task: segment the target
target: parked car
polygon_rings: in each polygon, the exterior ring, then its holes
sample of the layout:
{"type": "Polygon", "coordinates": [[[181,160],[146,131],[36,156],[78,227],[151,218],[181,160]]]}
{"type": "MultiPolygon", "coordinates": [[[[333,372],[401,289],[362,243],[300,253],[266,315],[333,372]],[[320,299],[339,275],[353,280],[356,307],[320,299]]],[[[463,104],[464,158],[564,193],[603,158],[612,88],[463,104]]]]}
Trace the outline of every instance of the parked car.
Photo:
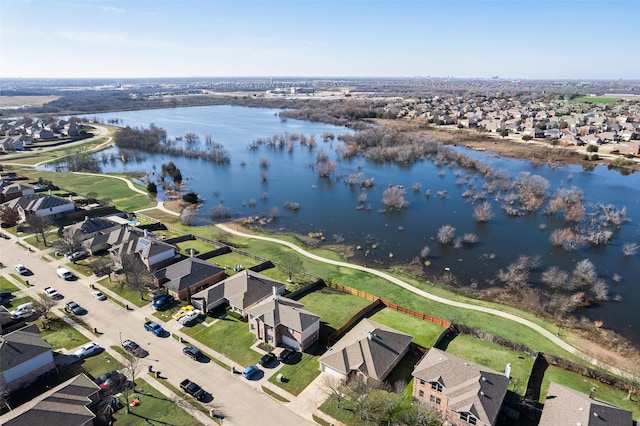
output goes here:
{"type": "Polygon", "coordinates": [[[200,311],[198,310],[192,310],[187,313],[183,316],[178,319],[179,323],[186,326],[193,325],[194,322],[197,321],[200,316],[200,311]]]}
{"type": "Polygon", "coordinates": [[[78,260],[83,259],[88,256],[88,252],[84,250],[80,250],[70,253],[68,253],[64,256],[69,260],[74,261],[78,260]]]}
{"type": "Polygon", "coordinates": [[[259,364],[263,366],[267,366],[274,362],[276,359],[276,355],[271,352],[262,356],[259,361],[259,364]]]}
{"type": "Polygon", "coordinates": [[[201,351],[197,348],[192,346],[185,346],[183,349],[183,353],[187,356],[194,360],[198,361],[203,355],[201,351]]]}
{"type": "Polygon", "coordinates": [[[94,383],[98,385],[99,385],[104,382],[108,379],[113,375],[118,373],[118,371],[116,370],[115,370],[105,373],[98,377],[94,379],[94,383]]]}
{"type": "Polygon", "coordinates": [[[189,312],[194,310],[195,309],[192,305],[188,305],[180,308],[177,312],[173,314],[172,318],[178,320],[189,312]]]}
{"type": "Polygon", "coordinates": [[[148,351],[147,351],[141,347],[135,342],[127,339],[128,340],[123,341],[122,345],[125,350],[135,356],[139,358],[142,358],[148,355],[148,351]]]}
{"type": "Polygon", "coordinates": [[[249,379],[255,375],[259,371],[260,371],[259,367],[256,365],[251,365],[247,367],[246,367],[242,374],[243,377],[249,379]]]}
{"type": "MultiPolygon", "coordinates": [[[[117,388],[126,382],[126,376],[118,371],[113,371],[107,374],[109,375],[105,379],[97,383],[102,390],[112,390],[117,388]]],[[[105,375],[101,376],[102,377],[105,375]]]]}
{"type": "Polygon", "coordinates": [[[102,292],[98,291],[93,291],[92,294],[92,296],[98,300],[102,301],[107,300],[107,298],[102,292]]]}
{"type": "Polygon", "coordinates": [[[290,359],[296,354],[296,351],[290,348],[286,348],[279,354],[278,359],[279,362],[285,363],[290,359]]]}
{"type": "Polygon", "coordinates": [[[87,313],[86,309],[85,309],[75,302],[73,301],[69,301],[65,306],[65,311],[69,313],[72,313],[76,315],[82,315],[87,313]]]}
{"type": "Polygon", "coordinates": [[[18,264],[13,268],[21,275],[25,275],[29,274],[29,269],[24,266],[26,265],[22,264],[18,264]]]}
{"type": "Polygon", "coordinates": [[[0,303],[4,303],[13,297],[13,295],[11,291],[1,291],[0,294],[0,303]]]}
{"type": "Polygon", "coordinates": [[[184,379],[180,384],[180,388],[184,391],[198,400],[203,400],[206,396],[206,392],[198,385],[194,382],[193,382],[188,379],[184,379]]]}
{"type": "Polygon", "coordinates": [[[85,358],[96,354],[102,350],[102,349],[97,343],[93,342],[92,342],[82,346],[82,347],[75,351],[73,355],[78,358],[85,358]]]}
{"type": "Polygon", "coordinates": [[[163,293],[155,295],[154,294],[153,301],[153,308],[157,310],[162,310],[168,308],[173,301],[174,301],[173,297],[167,294],[163,293]]]}
{"type": "Polygon", "coordinates": [[[32,302],[27,302],[16,307],[11,313],[12,318],[15,319],[28,318],[34,315],[36,312],[32,302]]]}
{"type": "Polygon", "coordinates": [[[57,291],[57,290],[52,287],[45,287],[44,290],[44,294],[48,296],[53,299],[62,299],[64,296],[57,291]]]}
{"type": "Polygon", "coordinates": [[[144,325],[144,327],[147,331],[151,332],[157,336],[162,336],[166,333],[165,332],[162,326],[155,322],[150,321],[146,321],[144,325]]]}
{"type": "Polygon", "coordinates": [[[74,276],[73,275],[69,270],[63,267],[59,267],[61,268],[57,268],[56,272],[59,277],[65,279],[65,280],[69,280],[73,279],[74,276]]]}

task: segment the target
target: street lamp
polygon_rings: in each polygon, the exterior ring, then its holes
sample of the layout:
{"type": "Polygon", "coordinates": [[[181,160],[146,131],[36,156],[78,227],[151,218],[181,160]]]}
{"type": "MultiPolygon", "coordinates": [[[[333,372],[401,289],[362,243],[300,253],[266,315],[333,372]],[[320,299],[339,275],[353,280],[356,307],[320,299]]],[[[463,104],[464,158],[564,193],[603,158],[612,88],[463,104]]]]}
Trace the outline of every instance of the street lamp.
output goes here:
{"type": "Polygon", "coordinates": [[[120,346],[123,347],[122,337],[122,333],[120,332],[119,331],[120,346]]]}

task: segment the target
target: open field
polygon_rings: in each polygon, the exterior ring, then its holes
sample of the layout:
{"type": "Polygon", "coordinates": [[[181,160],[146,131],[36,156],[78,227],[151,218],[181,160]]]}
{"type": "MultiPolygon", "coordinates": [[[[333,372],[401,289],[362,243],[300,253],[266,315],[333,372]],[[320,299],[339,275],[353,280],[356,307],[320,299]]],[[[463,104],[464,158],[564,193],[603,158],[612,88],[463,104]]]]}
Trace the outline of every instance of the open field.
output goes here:
{"type": "Polygon", "coordinates": [[[570,103],[585,103],[594,104],[598,103],[603,104],[613,104],[618,103],[622,99],[614,97],[601,97],[587,96],[583,96],[571,100],[570,103]]]}
{"type": "Polygon", "coordinates": [[[56,100],[60,98],[59,96],[21,96],[0,96],[0,108],[6,108],[28,106],[42,106],[48,103],[56,100]]]}

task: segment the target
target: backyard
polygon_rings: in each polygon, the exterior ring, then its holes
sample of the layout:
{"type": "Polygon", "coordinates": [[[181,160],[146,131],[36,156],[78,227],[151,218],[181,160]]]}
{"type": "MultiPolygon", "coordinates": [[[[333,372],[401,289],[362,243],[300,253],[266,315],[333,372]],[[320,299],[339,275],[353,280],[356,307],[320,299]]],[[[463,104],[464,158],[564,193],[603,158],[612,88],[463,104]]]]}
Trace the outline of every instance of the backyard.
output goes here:
{"type": "Polygon", "coordinates": [[[436,340],[439,335],[444,331],[444,327],[416,318],[389,308],[385,308],[375,312],[369,319],[413,336],[413,342],[425,348],[430,348],[436,340]]]}

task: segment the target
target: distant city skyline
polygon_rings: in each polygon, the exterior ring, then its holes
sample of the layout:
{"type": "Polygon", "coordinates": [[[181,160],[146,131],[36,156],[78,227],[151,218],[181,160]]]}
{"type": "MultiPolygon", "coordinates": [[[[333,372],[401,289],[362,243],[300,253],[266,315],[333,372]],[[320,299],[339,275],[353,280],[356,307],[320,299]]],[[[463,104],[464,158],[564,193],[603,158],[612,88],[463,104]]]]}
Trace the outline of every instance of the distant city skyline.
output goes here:
{"type": "Polygon", "coordinates": [[[639,34],[640,0],[561,1],[478,0],[474,1],[404,0],[392,1],[366,0],[296,0],[255,1],[189,0],[180,1],[144,0],[114,1],[0,0],[0,78],[115,78],[210,77],[423,77],[542,79],[640,79],[640,38],[639,34]]]}

